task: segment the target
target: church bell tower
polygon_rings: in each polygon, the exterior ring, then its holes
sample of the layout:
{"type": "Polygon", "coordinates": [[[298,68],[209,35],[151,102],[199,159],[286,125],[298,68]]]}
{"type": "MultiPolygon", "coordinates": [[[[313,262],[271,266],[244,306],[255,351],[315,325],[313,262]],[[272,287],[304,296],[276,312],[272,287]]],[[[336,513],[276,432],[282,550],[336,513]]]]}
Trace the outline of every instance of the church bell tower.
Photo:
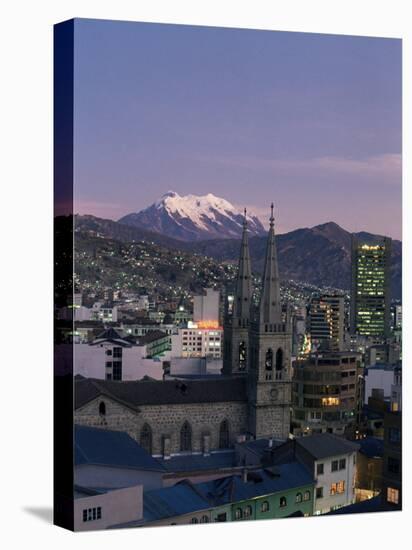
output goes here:
{"type": "Polygon", "coordinates": [[[243,374],[247,372],[249,349],[249,334],[252,296],[251,266],[248,240],[247,213],[245,208],[244,214],[243,231],[241,244],[237,278],[233,303],[232,315],[226,315],[224,326],[224,334],[223,373],[227,375],[238,374],[243,374]]]}
{"type": "Polygon", "coordinates": [[[275,237],[273,203],[272,205],[263,276],[261,297],[258,312],[250,327],[249,342],[248,392],[249,412],[249,431],[256,438],[287,438],[290,430],[291,381],[291,349],[292,341],[291,324],[288,313],[282,311],[275,237]]]}

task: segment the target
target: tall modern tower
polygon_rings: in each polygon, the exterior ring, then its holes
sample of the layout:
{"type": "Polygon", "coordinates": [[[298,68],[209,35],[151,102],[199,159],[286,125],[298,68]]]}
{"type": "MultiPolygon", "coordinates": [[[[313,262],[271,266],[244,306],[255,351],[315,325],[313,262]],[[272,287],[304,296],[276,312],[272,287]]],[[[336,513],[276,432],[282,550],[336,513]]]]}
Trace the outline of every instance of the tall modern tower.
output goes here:
{"type": "Polygon", "coordinates": [[[291,380],[291,357],[292,335],[290,319],[288,315],[283,316],[280,295],[280,288],[274,226],[273,203],[271,207],[270,225],[267,243],[260,304],[258,313],[251,326],[249,341],[250,346],[248,380],[249,420],[249,430],[255,438],[287,438],[290,430],[291,380]]]}
{"type": "Polygon", "coordinates": [[[352,277],[351,300],[351,333],[374,337],[388,337],[390,333],[390,276],[391,238],[383,238],[381,242],[372,244],[360,241],[357,237],[352,236],[352,277]]]}
{"type": "Polygon", "coordinates": [[[224,349],[223,374],[234,374],[246,372],[248,363],[249,339],[249,333],[251,310],[252,293],[251,266],[249,249],[246,208],[244,214],[243,231],[240,252],[237,278],[234,298],[233,303],[232,314],[226,317],[224,325],[224,349]]]}

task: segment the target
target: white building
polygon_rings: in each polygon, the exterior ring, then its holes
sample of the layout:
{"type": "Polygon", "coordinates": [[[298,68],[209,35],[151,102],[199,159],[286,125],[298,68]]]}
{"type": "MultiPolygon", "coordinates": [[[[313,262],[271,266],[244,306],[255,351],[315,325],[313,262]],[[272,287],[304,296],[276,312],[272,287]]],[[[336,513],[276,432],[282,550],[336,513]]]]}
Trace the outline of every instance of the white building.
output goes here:
{"type": "Polygon", "coordinates": [[[162,361],[170,358],[167,353],[161,358],[150,359],[146,357],[147,350],[145,345],[137,345],[121,337],[113,328],[107,330],[92,342],[76,344],[74,350],[74,375],[81,375],[85,377],[110,380],[139,380],[146,376],[159,380],[163,379],[163,365],[162,361]]]}
{"type": "Polygon", "coordinates": [[[356,458],[359,445],[342,437],[327,433],[303,437],[296,439],[296,456],[298,460],[306,464],[312,471],[316,481],[315,490],[314,515],[324,514],[355,502],[355,490],[356,458]]]}
{"type": "Polygon", "coordinates": [[[364,394],[365,403],[367,403],[370,396],[372,396],[372,389],[382,390],[384,399],[390,399],[391,395],[391,387],[393,383],[395,366],[391,365],[376,365],[366,369],[364,380],[365,380],[365,396],[364,394]]]}
{"type": "Polygon", "coordinates": [[[219,291],[208,288],[204,289],[204,293],[200,295],[195,295],[193,298],[193,322],[219,322],[219,305],[220,295],[219,291]]]}
{"type": "Polygon", "coordinates": [[[223,328],[219,326],[218,322],[212,322],[200,321],[197,323],[189,322],[187,327],[178,329],[176,334],[172,334],[172,357],[211,357],[217,359],[222,358],[222,346],[223,328]]]}

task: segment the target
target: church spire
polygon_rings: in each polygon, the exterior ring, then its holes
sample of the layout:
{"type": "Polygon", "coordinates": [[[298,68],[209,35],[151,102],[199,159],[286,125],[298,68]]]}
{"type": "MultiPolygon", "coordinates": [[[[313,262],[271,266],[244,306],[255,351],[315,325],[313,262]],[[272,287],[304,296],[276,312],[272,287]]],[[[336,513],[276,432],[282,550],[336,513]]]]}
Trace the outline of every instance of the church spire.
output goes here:
{"type": "Polygon", "coordinates": [[[268,324],[281,322],[281,310],[280,293],[278,268],[276,247],[274,225],[274,206],[272,202],[271,207],[270,225],[269,229],[264,269],[262,283],[262,291],[259,309],[259,317],[260,323],[268,324]]]}
{"type": "Polygon", "coordinates": [[[251,273],[251,266],[248,239],[247,216],[246,207],[244,211],[243,230],[238,269],[235,298],[234,300],[233,317],[235,319],[248,321],[250,317],[250,311],[252,294],[251,273]]]}

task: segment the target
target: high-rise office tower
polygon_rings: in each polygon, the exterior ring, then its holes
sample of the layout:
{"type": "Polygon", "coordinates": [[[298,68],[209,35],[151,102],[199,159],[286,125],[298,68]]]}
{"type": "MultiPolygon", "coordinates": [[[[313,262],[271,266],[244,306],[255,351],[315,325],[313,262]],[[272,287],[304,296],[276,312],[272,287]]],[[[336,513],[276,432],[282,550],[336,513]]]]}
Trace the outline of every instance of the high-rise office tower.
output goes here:
{"type": "Polygon", "coordinates": [[[383,238],[380,242],[372,244],[360,241],[357,237],[352,236],[352,275],[351,298],[351,333],[374,337],[388,337],[390,332],[390,274],[391,238],[383,238]]]}
{"type": "Polygon", "coordinates": [[[343,295],[327,293],[313,295],[310,303],[308,313],[308,328],[311,338],[312,346],[317,349],[325,349],[333,351],[339,351],[343,350],[344,336],[344,299],[343,295]]]}

